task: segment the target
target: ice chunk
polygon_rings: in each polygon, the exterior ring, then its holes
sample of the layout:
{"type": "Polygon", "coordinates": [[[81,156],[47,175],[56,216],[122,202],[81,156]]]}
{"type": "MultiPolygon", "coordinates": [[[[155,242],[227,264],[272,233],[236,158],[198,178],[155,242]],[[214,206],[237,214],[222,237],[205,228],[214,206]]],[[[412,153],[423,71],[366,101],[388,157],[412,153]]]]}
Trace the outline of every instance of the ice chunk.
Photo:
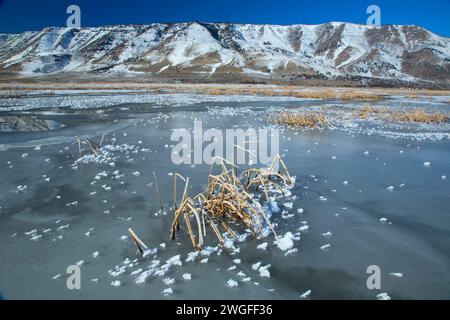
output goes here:
{"type": "Polygon", "coordinates": [[[257,263],[252,264],[252,269],[254,270],[258,270],[260,268],[261,264],[261,262],[257,262],[257,263]]]}
{"type": "Polygon", "coordinates": [[[130,273],[133,277],[134,276],[139,274],[144,270],[141,268],[138,269],[130,273]]]}
{"type": "Polygon", "coordinates": [[[57,231],[62,231],[60,230],[67,229],[69,226],[69,224],[65,225],[64,225],[57,228],[57,231]]]}
{"type": "Polygon", "coordinates": [[[268,265],[262,266],[260,266],[258,270],[261,277],[265,277],[270,278],[270,273],[268,269],[269,269],[271,265],[269,263],[268,265]]]}
{"type": "Polygon", "coordinates": [[[164,278],[163,280],[164,284],[168,285],[167,286],[171,285],[175,283],[175,280],[172,278],[164,278]]]}
{"type": "Polygon", "coordinates": [[[285,256],[287,256],[298,252],[298,249],[296,248],[292,248],[294,249],[291,249],[287,251],[286,250],[285,256]]]}
{"type": "Polygon", "coordinates": [[[117,280],[113,280],[111,283],[111,286],[117,287],[121,286],[121,281],[117,280]]]}
{"type": "Polygon", "coordinates": [[[236,287],[238,286],[238,282],[232,279],[229,279],[227,282],[227,286],[230,287],[236,287]]]}
{"type": "Polygon", "coordinates": [[[19,192],[25,191],[27,189],[27,185],[20,185],[18,186],[17,187],[17,192],[16,190],[17,194],[19,192]]]}
{"type": "Polygon", "coordinates": [[[270,278],[270,274],[269,270],[265,269],[264,269],[260,271],[260,275],[261,277],[265,277],[270,278]]]}
{"type": "Polygon", "coordinates": [[[84,260],[79,260],[81,261],[76,262],[76,265],[79,266],[80,266],[84,264],[84,260]]]}
{"type": "Polygon", "coordinates": [[[384,293],[381,293],[376,296],[378,300],[391,300],[391,298],[386,292],[382,292],[384,293]]]}
{"type": "Polygon", "coordinates": [[[294,240],[296,240],[296,237],[291,233],[293,232],[287,232],[284,236],[280,237],[275,241],[279,249],[285,251],[293,248],[294,244],[294,240]]]}
{"type": "Polygon", "coordinates": [[[143,272],[138,276],[137,280],[136,278],[136,283],[139,284],[145,283],[146,280],[151,274],[152,276],[153,270],[148,270],[143,272]]]}
{"type": "Polygon", "coordinates": [[[167,288],[162,291],[162,292],[164,296],[172,295],[173,294],[173,290],[171,288],[167,288]]]}
{"type": "Polygon", "coordinates": [[[297,230],[301,231],[305,231],[309,229],[309,226],[305,225],[303,226],[302,226],[297,230]]]}
{"type": "Polygon", "coordinates": [[[36,241],[42,238],[42,235],[35,235],[31,237],[30,240],[36,241]]]}
{"type": "Polygon", "coordinates": [[[78,201],[73,201],[75,202],[68,203],[65,205],[66,207],[73,206],[77,206],[78,205],[78,201]]]}
{"type": "Polygon", "coordinates": [[[191,252],[187,254],[187,259],[186,257],[185,262],[190,262],[195,260],[195,258],[198,254],[198,252],[191,252]]]}
{"type": "Polygon", "coordinates": [[[268,243],[266,242],[263,243],[257,246],[257,249],[262,250],[266,250],[266,249],[268,245],[268,243]]]}
{"type": "Polygon", "coordinates": [[[403,273],[390,273],[391,276],[402,278],[403,277],[403,273]]]}
{"type": "Polygon", "coordinates": [[[308,290],[306,291],[300,295],[300,297],[301,299],[305,299],[309,297],[311,294],[311,290],[308,290]]]}
{"type": "Polygon", "coordinates": [[[286,207],[288,209],[292,209],[293,207],[293,203],[291,202],[285,202],[287,203],[283,203],[284,207],[286,207]]]}
{"type": "Polygon", "coordinates": [[[191,280],[191,274],[187,273],[184,273],[182,276],[184,280],[191,280]]]}
{"type": "Polygon", "coordinates": [[[174,256],[166,261],[166,265],[170,266],[174,265],[181,266],[182,264],[181,260],[180,259],[180,255],[175,255],[177,256],[174,256]]]}

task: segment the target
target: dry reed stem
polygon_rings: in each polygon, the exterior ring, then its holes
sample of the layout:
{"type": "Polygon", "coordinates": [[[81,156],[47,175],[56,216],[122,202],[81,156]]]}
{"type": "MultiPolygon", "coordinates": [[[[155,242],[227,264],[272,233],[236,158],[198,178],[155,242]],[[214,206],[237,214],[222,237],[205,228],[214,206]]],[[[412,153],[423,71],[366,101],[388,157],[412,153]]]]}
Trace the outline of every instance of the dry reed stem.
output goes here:
{"type": "Polygon", "coordinates": [[[148,249],[148,248],[145,244],[134,232],[130,227],[128,230],[130,236],[134,242],[138,249],[143,256],[144,253],[144,249],[148,249]]]}
{"type": "Polygon", "coordinates": [[[100,143],[101,144],[97,144],[88,138],[81,138],[77,136],[75,142],[71,143],[73,144],[77,144],[78,146],[79,157],[83,156],[82,155],[82,149],[81,144],[85,144],[88,145],[88,146],[91,151],[91,153],[95,155],[96,156],[100,154],[102,154],[101,147],[101,145],[104,139],[104,135],[106,135],[103,133],[100,143]]]}
{"type": "Polygon", "coordinates": [[[153,170],[154,182],[155,186],[155,190],[157,197],[158,200],[160,205],[161,211],[164,211],[163,206],[160,195],[158,183],[156,175],[154,171],[153,170]]]}

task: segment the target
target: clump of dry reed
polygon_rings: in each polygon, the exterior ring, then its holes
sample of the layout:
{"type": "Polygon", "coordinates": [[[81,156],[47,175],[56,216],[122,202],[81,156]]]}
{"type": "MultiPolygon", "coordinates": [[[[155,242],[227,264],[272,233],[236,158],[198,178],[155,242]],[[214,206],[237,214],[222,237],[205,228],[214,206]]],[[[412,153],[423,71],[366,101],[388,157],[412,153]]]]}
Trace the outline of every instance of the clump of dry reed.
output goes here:
{"type": "Polygon", "coordinates": [[[426,124],[435,123],[433,124],[441,123],[445,123],[449,121],[449,115],[440,111],[428,113],[421,109],[412,109],[410,110],[405,110],[392,112],[389,116],[389,120],[397,122],[407,122],[428,123],[426,124]]]}
{"type": "Polygon", "coordinates": [[[81,157],[84,150],[82,149],[82,145],[87,145],[92,154],[96,156],[100,154],[102,154],[101,147],[104,140],[105,134],[103,133],[99,144],[95,143],[95,142],[88,138],[83,138],[77,137],[74,143],[72,144],[77,144],[78,146],[79,156],[81,157]]]}
{"type": "Polygon", "coordinates": [[[366,105],[358,109],[355,109],[356,117],[360,118],[361,119],[365,119],[369,116],[371,116],[381,114],[388,114],[389,112],[389,110],[383,107],[372,107],[368,105],[366,105]]]}
{"type": "Polygon", "coordinates": [[[361,119],[365,119],[370,116],[378,119],[395,122],[404,122],[427,123],[445,123],[449,121],[449,115],[441,111],[429,112],[419,108],[400,110],[390,110],[386,108],[382,107],[372,107],[367,105],[355,110],[355,116],[361,119]]]}
{"type": "Polygon", "coordinates": [[[257,200],[252,196],[251,191],[262,189],[268,201],[269,197],[268,192],[273,188],[279,189],[283,192],[292,181],[286,166],[278,154],[267,168],[249,169],[242,171],[238,177],[237,173],[238,167],[224,159],[220,159],[220,173],[212,174],[215,162],[211,166],[206,189],[192,198],[188,194],[189,178],[176,173],[173,179],[173,198],[174,216],[171,228],[171,238],[175,239],[176,232],[180,227],[180,220],[181,216],[185,223],[187,231],[193,246],[196,250],[200,250],[205,242],[206,232],[206,225],[209,225],[221,245],[224,241],[219,230],[223,228],[230,236],[236,238],[236,234],[230,226],[232,224],[249,229],[257,237],[261,235],[263,227],[262,218],[276,237],[276,232],[257,200]],[[183,180],[184,188],[181,199],[177,202],[177,180],[183,180]],[[194,217],[197,228],[197,236],[194,235],[190,217],[194,217]],[[274,170],[277,163],[280,170],[274,170]]]}
{"type": "Polygon", "coordinates": [[[318,128],[331,127],[331,124],[327,117],[323,111],[318,111],[316,112],[311,111],[302,113],[285,112],[281,112],[275,115],[268,115],[268,121],[275,124],[282,125],[297,127],[308,128],[318,128]]]}

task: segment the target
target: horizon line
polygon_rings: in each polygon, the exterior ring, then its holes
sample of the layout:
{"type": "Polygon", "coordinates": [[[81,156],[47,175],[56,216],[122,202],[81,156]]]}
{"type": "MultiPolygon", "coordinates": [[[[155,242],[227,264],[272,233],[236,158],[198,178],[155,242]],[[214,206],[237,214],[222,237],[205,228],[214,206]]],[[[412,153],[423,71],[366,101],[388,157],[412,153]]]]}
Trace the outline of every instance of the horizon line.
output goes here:
{"type": "MultiPolygon", "coordinates": [[[[261,23],[228,22],[224,21],[214,21],[188,20],[190,21],[166,22],[135,23],[119,24],[90,25],[81,26],[80,29],[87,28],[113,27],[116,26],[147,26],[157,24],[165,25],[182,24],[198,23],[199,24],[205,23],[206,24],[223,24],[244,25],[267,26],[315,26],[328,24],[332,23],[347,24],[352,24],[361,26],[372,27],[366,24],[346,21],[331,21],[319,23],[297,23],[283,24],[261,23]]],[[[433,31],[422,26],[415,24],[402,24],[388,23],[386,24],[381,24],[380,27],[387,26],[404,26],[417,27],[421,28],[441,37],[450,38],[450,36],[440,34],[433,31]]],[[[21,34],[27,32],[37,32],[42,31],[49,28],[70,28],[66,26],[53,26],[48,26],[41,28],[43,29],[26,30],[19,32],[0,32],[0,34],[21,34]]]]}

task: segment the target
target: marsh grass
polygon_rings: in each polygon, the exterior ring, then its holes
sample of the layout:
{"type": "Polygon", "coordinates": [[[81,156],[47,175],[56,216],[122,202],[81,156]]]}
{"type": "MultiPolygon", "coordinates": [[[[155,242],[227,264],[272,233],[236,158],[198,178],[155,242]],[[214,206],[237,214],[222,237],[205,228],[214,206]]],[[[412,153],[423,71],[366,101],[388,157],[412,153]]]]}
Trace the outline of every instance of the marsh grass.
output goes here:
{"type": "Polygon", "coordinates": [[[382,120],[393,122],[406,122],[417,123],[436,124],[445,123],[449,121],[449,115],[441,111],[428,112],[423,109],[418,108],[399,110],[391,110],[384,107],[373,107],[366,105],[358,109],[355,109],[354,114],[357,118],[364,119],[371,117],[382,120]]]}
{"type": "Polygon", "coordinates": [[[267,115],[267,121],[273,124],[301,128],[316,128],[320,129],[327,128],[333,128],[336,124],[356,120],[368,120],[368,119],[386,122],[401,123],[443,124],[449,122],[450,118],[448,113],[441,111],[430,111],[418,108],[402,109],[394,109],[386,107],[365,105],[358,108],[354,108],[350,113],[335,107],[323,107],[319,110],[303,111],[284,111],[277,113],[267,115]]]}
{"type": "Polygon", "coordinates": [[[239,87],[234,88],[220,87],[205,88],[205,89],[200,88],[198,93],[205,93],[209,95],[244,95],[292,97],[310,99],[333,100],[378,100],[382,98],[381,94],[358,91],[352,91],[342,92],[335,90],[328,89],[316,90],[302,90],[292,86],[282,86],[280,87],[239,87]]]}
{"type": "Polygon", "coordinates": [[[389,116],[389,120],[396,122],[406,122],[427,123],[432,123],[436,124],[443,123],[447,123],[449,120],[449,115],[440,111],[428,113],[423,110],[419,109],[415,109],[413,110],[407,110],[392,112],[389,116]]]}
{"type": "Polygon", "coordinates": [[[237,238],[233,227],[242,227],[250,230],[257,237],[261,236],[263,229],[263,219],[274,235],[277,236],[273,226],[258,202],[251,193],[262,190],[267,201],[269,200],[269,191],[275,188],[284,191],[292,181],[286,166],[278,154],[267,168],[253,168],[244,170],[238,175],[239,168],[234,164],[220,157],[218,165],[214,162],[211,166],[208,178],[208,184],[204,191],[192,197],[188,196],[189,178],[176,173],[173,179],[173,201],[174,215],[171,227],[171,240],[175,239],[176,233],[180,228],[180,219],[184,220],[187,232],[194,248],[199,251],[205,242],[207,225],[210,227],[221,245],[225,242],[220,232],[221,228],[232,237],[237,238]],[[178,202],[177,191],[177,183],[180,179],[184,184],[183,192],[178,202]],[[198,232],[194,232],[190,219],[194,217],[194,223],[198,232]],[[213,174],[215,166],[219,166],[219,173],[213,174]],[[277,163],[280,170],[274,170],[277,163]]]}
{"type": "Polygon", "coordinates": [[[304,113],[282,112],[275,115],[268,115],[268,121],[274,124],[305,128],[319,128],[330,127],[331,123],[327,117],[324,111],[309,111],[304,113]]]}

